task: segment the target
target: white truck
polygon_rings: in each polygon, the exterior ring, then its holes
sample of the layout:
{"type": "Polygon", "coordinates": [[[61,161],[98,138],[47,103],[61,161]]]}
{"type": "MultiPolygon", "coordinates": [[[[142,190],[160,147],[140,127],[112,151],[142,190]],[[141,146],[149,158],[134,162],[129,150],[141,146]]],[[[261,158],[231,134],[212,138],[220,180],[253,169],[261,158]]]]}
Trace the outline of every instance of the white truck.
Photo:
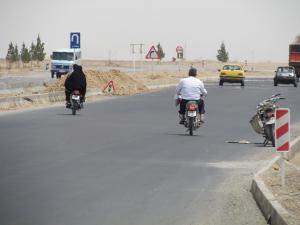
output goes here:
{"type": "Polygon", "coordinates": [[[56,74],[56,78],[60,78],[61,76],[70,72],[73,70],[73,65],[76,64],[80,65],[81,63],[81,50],[79,49],[70,49],[66,48],[64,49],[58,49],[52,52],[51,59],[51,76],[53,79],[56,74]]]}

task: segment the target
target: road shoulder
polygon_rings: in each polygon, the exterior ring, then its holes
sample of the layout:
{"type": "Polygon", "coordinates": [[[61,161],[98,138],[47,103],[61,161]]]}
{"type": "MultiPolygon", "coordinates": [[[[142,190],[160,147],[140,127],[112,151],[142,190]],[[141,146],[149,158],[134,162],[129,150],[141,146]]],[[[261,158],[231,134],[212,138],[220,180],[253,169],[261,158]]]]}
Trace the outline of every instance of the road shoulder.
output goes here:
{"type": "MultiPolygon", "coordinates": [[[[280,185],[280,169],[278,165],[281,156],[276,156],[268,165],[255,174],[254,178],[252,182],[251,189],[252,194],[258,206],[261,210],[268,223],[272,225],[295,225],[300,223],[300,218],[299,211],[297,214],[297,209],[299,206],[299,197],[294,197],[299,195],[300,190],[296,180],[291,178],[298,174],[297,166],[291,166],[300,163],[296,160],[292,160],[292,162],[287,162],[286,186],[283,190],[280,185]]],[[[291,154],[287,155],[288,160],[290,160],[297,154],[297,158],[298,160],[299,155],[300,147],[300,136],[292,141],[291,146],[291,154]]]]}

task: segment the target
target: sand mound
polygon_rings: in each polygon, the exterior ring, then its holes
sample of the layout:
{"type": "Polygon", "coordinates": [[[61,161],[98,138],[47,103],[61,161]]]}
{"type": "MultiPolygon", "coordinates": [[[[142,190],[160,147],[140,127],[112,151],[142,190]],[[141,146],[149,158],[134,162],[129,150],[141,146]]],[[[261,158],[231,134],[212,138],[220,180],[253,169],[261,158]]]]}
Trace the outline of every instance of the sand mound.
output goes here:
{"type": "MultiPolygon", "coordinates": [[[[92,70],[88,70],[84,71],[85,75],[86,75],[87,83],[87,88],[98,88],[102,90],[105,88],[109,81],[113,81],[115,89],[115,91],[111,93],[114,95],[132,95],[144,92],[148,90],[146,86],[133,79],[133,78],[117,70],[112,70],[108,72],[104,72],[92,70]]],[[[46,88],[46,91],[51,92],[59,91],[63,91],[64,89],[64,84],[66,77],[67,76],[65,76],[52,85],[46,88]]]]}

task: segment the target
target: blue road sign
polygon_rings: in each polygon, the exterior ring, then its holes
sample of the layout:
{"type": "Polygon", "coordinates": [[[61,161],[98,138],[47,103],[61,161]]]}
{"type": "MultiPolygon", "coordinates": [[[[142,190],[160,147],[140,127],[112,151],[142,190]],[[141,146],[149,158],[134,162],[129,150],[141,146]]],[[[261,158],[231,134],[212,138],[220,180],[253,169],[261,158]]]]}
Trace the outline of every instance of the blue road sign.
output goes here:
{"type": "Polygon", "coordinates": [[[73,49],[80,48],[80,32],[71,32],[70,35],[70,48],[73,49]]]}

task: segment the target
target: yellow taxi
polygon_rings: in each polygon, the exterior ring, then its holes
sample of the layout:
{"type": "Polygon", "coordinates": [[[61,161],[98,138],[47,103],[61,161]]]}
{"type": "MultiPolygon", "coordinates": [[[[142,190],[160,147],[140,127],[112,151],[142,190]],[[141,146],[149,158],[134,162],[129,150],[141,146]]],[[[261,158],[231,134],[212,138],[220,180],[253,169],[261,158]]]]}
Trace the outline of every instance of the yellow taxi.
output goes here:
{"type": "Polygon", "coordinates": [[[242,66],[233,64],[229,64],[231,65],[224,65],[221,71],[219,69],[220,75],[219,85],[222,86],[224,82],[235,83],[240,83],[242,87],[243,86],[245,85],[245,72],[242,66]]]}

